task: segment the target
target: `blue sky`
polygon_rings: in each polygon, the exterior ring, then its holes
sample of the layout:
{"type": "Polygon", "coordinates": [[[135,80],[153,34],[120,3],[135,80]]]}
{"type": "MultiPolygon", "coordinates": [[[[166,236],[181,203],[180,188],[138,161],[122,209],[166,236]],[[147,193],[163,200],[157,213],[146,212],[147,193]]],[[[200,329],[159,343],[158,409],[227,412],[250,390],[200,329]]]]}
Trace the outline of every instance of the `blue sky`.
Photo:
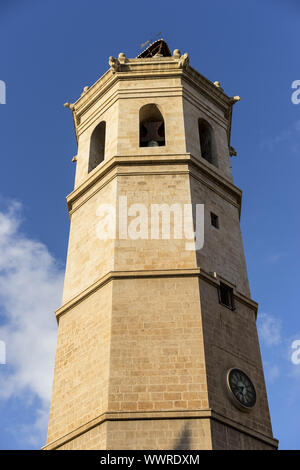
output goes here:
{"type": "Polygon", "coordinates": [[[292,81],[300,80],[299,47],[300,6],[297,1],[255,0],[233,1],[137,2],[66,1],[0,0],[1,80],[5,81],[7,89],[6,104],[0,106],[0,150],[1,160],[0,183],[0,339],[7,343],[7,365],[0,364],[0,449],[40,448],[45,442],[56,334],[56,325],[52,312],[59,306],[67,244],[69,225],[64,196],[72,191],[75,167],[70,161],[77,152],[71,113],[62,106],[64,102],[77,100],[84,86],[93,84],[108,68],[108,57],[124,51],[128,57],[136,57],[141,43],[160,31],[172,50],[176,48],[189,53],[191,65],[212,81],[219,80],[228,96],[239,95],[243,98],[234,108],[232,135],[232,143],[239,155],[232,158],[234,181],[243,190],[242,229],[252,296],[259,304],[259,329],[274,435],[279,439],[281,449],[299,449],[300,385],[300,367],[291,363],[292,341],[300,338],[299,301],[299,237],[300,105],[291,103],[292,81]]]}

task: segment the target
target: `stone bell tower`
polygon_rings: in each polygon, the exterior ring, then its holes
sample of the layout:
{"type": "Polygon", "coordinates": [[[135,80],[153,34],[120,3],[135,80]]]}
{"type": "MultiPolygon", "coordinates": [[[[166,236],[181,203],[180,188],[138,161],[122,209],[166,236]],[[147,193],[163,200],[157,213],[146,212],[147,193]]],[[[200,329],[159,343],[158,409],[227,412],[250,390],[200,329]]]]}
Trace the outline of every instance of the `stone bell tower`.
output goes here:
{"type": "MultiPolygon", "coordinates": [[[[75,190],[67,197],[71,225],[62,305],[57,311],[58,337],[52,398],[46,449],[275,449],[278,442],[273,438],[256,326],[257,303],[251,300],[240,229],[241,191],[232,182],[230,157],[235,151],[230,145],[230,135],[232,108],[238,97],[231,98],[226,95],[218,82],[212,83],[189,65],[189,56],[176,50],[171,54],[168,45],[161,39],[151,45],[135,59],[129,59],[121,52],[118,58],[109,57],[110,68],[92,87],[85,87],[79,99],[73,104],[65,104],[72,110],[78,144],[75,190]],[[201,248],[192,240],[175,234],[180,218],[176,220],[174,210],[204,204],[204,244],[201,248]],[[159,208],[160,233],[132,229],[153,223],[152,207],[159,208]],[[115,208],[115,214],[105,218],[101,212],[103,207],[115,208]],[[115,236],[101,236],[108,226],[113,227],[116,222],[115,236]],[[170,236],[161,234],[170,220],[170,236]],[[147,214],[137,220],[140,209],[145,207],[147,214]],[[162,212],[169,209],[169,218],[162,212]]],[[[195,210],[192,219],[195,228],[197,223],[195,210]]]]}

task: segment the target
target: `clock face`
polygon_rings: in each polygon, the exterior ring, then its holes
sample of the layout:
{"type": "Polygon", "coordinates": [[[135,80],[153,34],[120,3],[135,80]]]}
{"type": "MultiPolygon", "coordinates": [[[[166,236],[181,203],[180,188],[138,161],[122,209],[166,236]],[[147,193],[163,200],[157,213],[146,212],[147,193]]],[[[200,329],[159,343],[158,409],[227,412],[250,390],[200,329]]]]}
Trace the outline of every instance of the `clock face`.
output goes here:
{"type": "Polygon", "coordinates": [[[228,384],[229,388],[232,393],[234,397],[238,402],[243,407],[250,409],[255,406],[256,400],[256,393],[254,385],[250,379],[243,371],[239,369],[234,368],[229,370],[227,377],[228,384]]]}

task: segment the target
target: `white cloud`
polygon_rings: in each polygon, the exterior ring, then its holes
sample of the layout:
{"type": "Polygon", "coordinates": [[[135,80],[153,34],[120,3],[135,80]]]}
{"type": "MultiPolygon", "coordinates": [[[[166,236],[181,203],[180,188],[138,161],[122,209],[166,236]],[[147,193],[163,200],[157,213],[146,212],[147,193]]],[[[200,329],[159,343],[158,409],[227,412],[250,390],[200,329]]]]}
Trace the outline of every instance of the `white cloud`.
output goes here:
{"type": "Polygon", "coordinates": [[[38,398],[41,405],[36,411],[35,423],[36,429],[45,431],[51,390],[57,331],[57,327],[54,312],[60,305],[63,280],[63,271],[45,245],[29,238],[20,231],[21,217],[21,204],[15,202],[10,204],[6,212],[0,212],[0,316],[1,320],[0,333],[0,339],[6,342],[6,365],[0,365],[0,399],[5,400],[15,396],[28,401],[38,398]]]}
{"type": "Polygon", "coordinates": [[[278,346],[281,342],[281,321],[277,318],[269,314],[265,313],[258,314],[258,330],[260,338],[263,343],[268,346],[278,346]]]}

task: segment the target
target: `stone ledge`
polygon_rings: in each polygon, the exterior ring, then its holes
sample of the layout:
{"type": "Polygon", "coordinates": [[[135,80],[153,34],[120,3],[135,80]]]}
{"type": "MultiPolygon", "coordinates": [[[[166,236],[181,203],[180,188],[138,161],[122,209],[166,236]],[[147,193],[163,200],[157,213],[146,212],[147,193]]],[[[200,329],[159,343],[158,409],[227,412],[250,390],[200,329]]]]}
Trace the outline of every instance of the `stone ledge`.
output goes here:
{"type": "MultiPolygon", "coordinates": [[[[67,197],[67,203],[69,212],[71,213],[74,202],[87,193],[87,191],[117,166],[127,166],[158,165],[179,164],[191,165],[195,169],[221,188],[230,194],[236,200],[236,204],[240,212],[241,204],[242,191],[230,181],[226,179],[216,170],[193,156],[189,153],[183,154],[160,154],[162,153],[154,155],[118,155],[106,161],[102,162],[97,170],[91,174],[89,178],[71,193],[67,197]]],[[[192,174],[189,167],[186,171],[192,174]]],[[[117,172],[114,177],[118,176],[117,172]]]]}
{"type": "Polygon", "coordinates": [[[196,419],[211,419],[220,422],[248,435],[264,442],[277,449],[278,445],[278,440],[257,431],[252,430],[243,425],[240,424],[235,421],[220,414],[209,408],[208,409],[198,410],[179,410],[175,411],[171,410],[156,411],[150,412],[107,412],[100,415],[96,418],[77,428],[73,431],[45,445],[42,449],[45,450],[54,450],[79,436],[93,428],[107,421],[149,420],[196,419]]]}
{"type": "Polygon", "coordinates": [[[226,112],[232,108],[232,99],[226,94],[218,88],[209,80],[188,64],[185,69],[178,67],[178,61],[171,57],[166,60],[158,60],[152,59],[148,61],[144,59],[127,59],[126,66],[122,66],[122,71],[113,73],[110,69],[106,72],[73,104],[74,110],[75,120],[81,117],[99,98],[102,95],[116,83],[123,80],[155,78],[170,77],[177,77],[191,83],[193,87],[210,96],[210,98],[218,106],[226,112]]]}
{"type": "MultiPolygon", "coordinates": [[[[212,275],[199,268],[191,268],[189,269],[181,269],[138,271],[111,271],[97,281],[72,299],[68,301],[56,311],[56,317],[58,322],[60,316],[81,302],[87,297],[105,285],[113,280],[147,278],[160,278],[183,277],[199,277],[216,286],[216,288],[219,284],[219,280],[212,275]]],[[[234,297],[255,311],[255,315],[257,312],[258,304],[254,301],[234,289],[234,297]]]]}

